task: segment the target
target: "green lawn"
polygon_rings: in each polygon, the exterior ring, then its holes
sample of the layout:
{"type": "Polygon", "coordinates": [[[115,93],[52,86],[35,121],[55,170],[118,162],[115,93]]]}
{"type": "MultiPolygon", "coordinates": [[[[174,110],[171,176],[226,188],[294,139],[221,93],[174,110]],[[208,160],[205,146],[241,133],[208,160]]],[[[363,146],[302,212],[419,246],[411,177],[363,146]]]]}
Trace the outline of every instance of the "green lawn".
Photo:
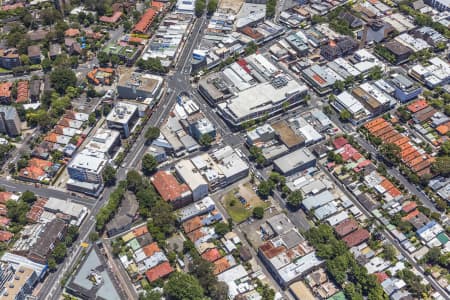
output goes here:
{"type": "Polygon", "coordinates": [[[239,200],[235,196],[233,191],[232,191],[225,196],[224,201],[224,205],[227,212],[232,219],[235,223],[240,223],[244,221],[251,216],[251,210],[245,208],[239,200]]]}

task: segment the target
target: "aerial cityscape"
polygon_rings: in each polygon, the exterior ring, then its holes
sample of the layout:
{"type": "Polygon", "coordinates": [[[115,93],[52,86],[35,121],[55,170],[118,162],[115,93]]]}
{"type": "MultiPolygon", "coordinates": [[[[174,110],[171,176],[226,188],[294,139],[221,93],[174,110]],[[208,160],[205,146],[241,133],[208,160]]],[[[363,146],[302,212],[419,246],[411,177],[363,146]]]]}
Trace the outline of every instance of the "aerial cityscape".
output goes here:
{"type": "Polygon", "coordinates": [[[126,299],[155,300],[379,300],[450,299],[450,0],[163,0],[127,1],[105,0],[8,0],[0,2],[0,300],[117,300],[126,299]]]}

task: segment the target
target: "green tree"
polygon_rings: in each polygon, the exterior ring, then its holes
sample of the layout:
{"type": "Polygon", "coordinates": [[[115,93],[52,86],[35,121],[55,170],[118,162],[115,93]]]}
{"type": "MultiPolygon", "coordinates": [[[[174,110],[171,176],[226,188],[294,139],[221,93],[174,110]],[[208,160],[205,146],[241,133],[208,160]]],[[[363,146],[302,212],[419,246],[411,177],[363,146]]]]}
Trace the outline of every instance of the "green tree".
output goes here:
{"type": "Polygon", "coordinates": [[[152,72],[158,73],[159,74],[168,72],[167,71],[167,70],[162,64],[159,58],[147,58],[146,60],[142,59],[138,60],[136,64],[141,70],[146,70],[152,72]]]}
{"type": "Polygon", "coordinates": [[[150,175],[156,171],[158,164],[157,160],[152,155],[147,153],[147,154],[144,155],[142,159],[142,170],[145,175],[150,175]]]}
{"type": "Polygon", "coordinates": [[[199,139],[199,143],[204,147],[210,147],[212,142],[214,141],[213,137],[210,134],[206,133],[204,134],[202,134],[199,139]]]}
{"type": "Polygon", "coordinates": [[[211,15],[217,10],[218,4],[218,0],[209,0],[207,6],[207,12],[210,16],[211,15]]]}
{"type": "Polygon", "coordinates": [[[206,5],[205,0],[197,0],[195,3],[195,15],[198,17],[202,16],[205,10],[206,5]]]}
{"type": "Polygon", "coordinates": [[[351,115],[349,111],[344,109],[344,110],[341,111],[339,115],[340,119],[345,122],[349,121],[351,117],[351,115]]]}
{"type": "Polygon", "coordinates": [[[70,69],[64,68],[56,68],[50,75],[50,79],[52,84],[56,91],[57,91],[61,94],[64,94],[67,87],[71,86],[74,87],[76,86],[77,80],[75,73],[70,69]]]}
{"type": "Polygon", "coordinates": [[[90,114],[88,120],[89,126],[94,126],[97,121],[96,115],[95,112],[94,112],[90,114]]]}
{"type": "Polygon", "coordinates": [[[144,185],[142,176],[135,170],[130,170],[127,174],[126,179],[127,189],[135,193],[137,193],[140,189],[144,188],[144,185]]]}
{"type": "Polygon", "coordinates": [[[23,65],[29,65],[31,64],[30,59],[26,54],[22,54],[21,56],[20,54],[20,60],[23,65]]]}
{"type": "Polygon", "coordinates": [[[450,156],[444,156],[442,157],[436,157],[436,159],[434,163],[432,165],[432,169],[434,173],[438,175],[449,176],[450,174],[450,156]]]}
{"type": "Polygon", "coordinates": [[[381,145],[379,149],[381,154],[390,162],[394,164],[395,164],[399,163],[400,159],[401,148],[395,144],[393,143],[386,143],[381,145]]]}
{"type": "Polygon", "coordinates": [[[160,133],[160,129],[157,127],[149,127],[145,133],[145,137],[147,144],[149,144],[159,137],[160,133]]]}
{"type": "Polygon", "coordinates": [[[36,195],[32,192],[27,190],[28,191],[23,192],[19,199],[23,201],[28,204],[32,205],[37,199],[36,195]]]}
{"type": "Polygon", "coordinates": [[[345,88],[345,82],[338,80],[337,82],[336,80],[333,86],[334,89],[340,92],[343,92],[345,88]]]}
{"type": "Polygon", "coordinates": [[[203,289],[198,280],[194,276],[184,273],[178,272],[174,272],[169,278],[169,279],[164,286],[164,293],[168,300],[199,300],[203,299],[204,293],[203,289]]]}
{"type": "Polygon", "coordinates": [[[271,195],[273,187],[273,183],[272,185],[269,181],[261,181],[259,185],[258,186],[258,193],[261,197],[266,198],[270,195],[271,195]]]}
{"type": "Polygon", "coordinates": [[[303,200],[303,196],[301,191],[299,190],[295,191],[292,191],[294,192],[290,193],[287,199],[287,203],[291,208],[296,209],[300,208],[300,206],[303,200]]]}
{"type": "Polygon", "coordinates": [[[245,49],[245,55],[247,56],[252,54],[256,52],[258,48],[257,44],[254,42],[252,41],[248,43],[245,49]]]}
{"type": "Polygon", "coordinates": [[[102,175],[102,176],[105,186],[114,186],[116,182],[116,169],[112,166],[109,164],[107,164],[104,169],[102,175]]]}
{"type": "Polygon", "coordinates": [[[266,17],[270,18],[274,17],[276,9],[276,0],[267,0],[266,3],[266,17]]]}
{"type": "Polygon", "coordinates": [[[214,266],[211,262],[207,261],[199,256],[195,251],[193,257],[192,263],[189,264],[189,270],[192,275],[196,277],[203,288],[206,295],[215,300],[224,300],[228,299],[228,289],[227,284],[223,285],[223,282],[218,282],[217,278],[214,274],[214,266]]]}
{"type": "Polygon", "coordinates": [[[107,65],[108,64],[110,59],[108,54],[102,51],[101,51],[97,54],[97,58],[98,60],[100,65],[103,66],[107,65]]]}
{"type": "Polygon", "coordinates": [[[372,68],[369,73],[368,77],[372,80],[378,80],[382,78],[383,76],[383,72],[381,67],[379,66],[375,66],[377,67],[372,68]]]}
{"type": "Polygon", "coordinates": [[[67,251],[66,245],[63,243],[61,242],[56,245],[57,246],[53,249],[52,256],[58,264],[59,263],[63,262],[64,259],[66,255],[67,251]]]}
{"type": "Polygon", "coordinates": [[[222,237],[223,236],[227,233],[229,232],[229,226],[226,224],[222,222],[219,222],[214,225],[214,229],[216,234],[222,237]]]}
{"type": "Polygon", "coordinates": [[[48,260],[48,266],[50,271],[52,272],[56,270],[57,268],[57,264],[54,258],[52,257],[51,256],[48,260]]]}
{"type": "Polygon", "coordinates": [[[162,295],[157,291],[153,290],[149,290],[151,291],[145,291],[145,292],[140,294],[139,296],[139,300],[160,300],[162,295]]]}
{"type": "Polygon", "coordinates": [[[253,210],[252,214],[254,218],[258,219],[262,219],[264,216],[264,208],[260,206],[256,206],[258,207],[254,207],[253,210]]]}
{"type": "Polygon", "coordinates": [[[397,252],[395,248],[392,244],[383,244],[383,252],[384,258],[390,261],[394,261],[396,257],[397,253],[397,252]]]}

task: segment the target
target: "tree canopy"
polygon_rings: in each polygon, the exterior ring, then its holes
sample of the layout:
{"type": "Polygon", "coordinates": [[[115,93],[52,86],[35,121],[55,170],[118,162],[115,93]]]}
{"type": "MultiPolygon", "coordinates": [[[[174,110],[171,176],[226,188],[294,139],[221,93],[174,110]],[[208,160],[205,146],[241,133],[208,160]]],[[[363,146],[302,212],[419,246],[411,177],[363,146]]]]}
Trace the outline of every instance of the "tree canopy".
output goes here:
{"type": "Polygon", "coordinates": [[[198,280],[193,276],[187,273],[175,272],[169,278],[169,279],[164,286],[164,293],[168,300],[199,300],[203,299],[204,295],[204,291],[198,280]]]}
{"type": "Polygon", "coordinates": [[[76,86],[77,80],[75,73],[70,69],[68,68],[56,68],[50,75],[50,79],[53,86],[58,93],[63,94],[64,94],[67,88],[71,86],[74,87],[76,86]]]}
{"type": "Polygon", "coordinates": [[[299,190],[291,192],[287,198],[287,203],[291,208],[296,209],[300,208],[300,206],[303,200],[303,195],[301,191],[299,190]]]}
{"type": "Polygon", "coordinates": [[[145,175],[150,175],[156,171],[158,164],[157,159],[156,161],[155,157],[148,153],[144,155],[142,159],[142,170],[145,175]]]}
{"type": "Polygon", "coordinates": [[[108,165],[110,164],[106,165],[103,171],[102,176],[104,183],[107,186],[111,186],[115,185],[116,179],[116,169],[110,165],[108,165]]]}

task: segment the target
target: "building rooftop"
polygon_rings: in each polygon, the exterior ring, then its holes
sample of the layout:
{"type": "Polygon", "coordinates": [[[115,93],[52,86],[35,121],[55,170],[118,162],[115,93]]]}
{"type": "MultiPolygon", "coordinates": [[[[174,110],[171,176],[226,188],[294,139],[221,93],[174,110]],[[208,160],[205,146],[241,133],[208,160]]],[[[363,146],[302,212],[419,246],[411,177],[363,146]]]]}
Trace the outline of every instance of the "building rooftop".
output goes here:
{"type": "Polygon", "coordinates": [[[192,190],[196,190],[199,186],[203,185],[207,185],[207,183],[200,173],[197,170],[190,160],[183,160],[178,162],[175,166],[175,168],[177,172],[188,185],[191,189],[192,190]]]}
{"type": "Polygon", "coordinates": [[[296,168],[300,165],[303,165],[307,163],[315,160],[315,156],[311,153],[309,149],[305,148],[301,149],[299,149],[279,158],[274,161],[274,164],[284,173],[288,173],[292,170],[296,168]]]}
{"type": "Polygon", "coordinates": [[[143,91],[153,94],[156,94],[163,82],[163,78],[154,74],[140,73],[133,72],[132,70],[128,70],[120,73],[120,78],[117,86],[124,86],[143,91]]]}
{"type": "Polygon", "coordinates": [[[191,192],[187,184],[184,183],[180,184],[177,180],[171,173],[167,171],[160,170],[151,177],[151,181],[155,188],[164,200],[168,202],[171,202],[187,196],[191,194],[191,192]]]}
{"type": "Polygon", "coordinates": [[[108,115],[106,119],[110,122],[118,123],[123,124],[127,124],[132,117],[134,115],[138,108],[137,106],[126,102],[118,102],[114,107],[108,115]]]}

